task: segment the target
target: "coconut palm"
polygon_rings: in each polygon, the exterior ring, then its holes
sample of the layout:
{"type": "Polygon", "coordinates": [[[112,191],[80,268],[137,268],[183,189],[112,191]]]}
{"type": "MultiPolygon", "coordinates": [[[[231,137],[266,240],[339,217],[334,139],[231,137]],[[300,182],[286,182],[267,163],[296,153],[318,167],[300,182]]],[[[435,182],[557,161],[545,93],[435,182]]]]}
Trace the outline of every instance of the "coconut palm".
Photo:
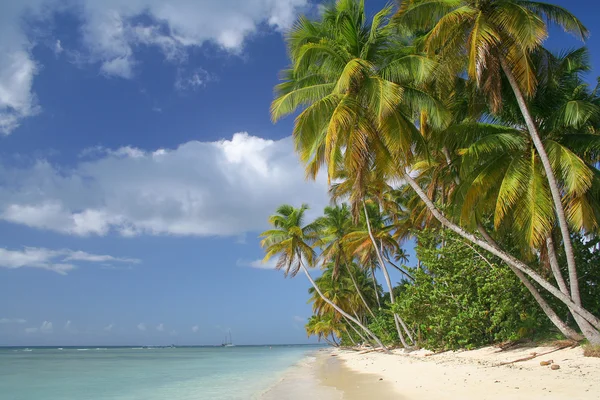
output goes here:
{"type": "Polygon", "coordinates": [[[324,263],[333,263],[333,277],[337,277],[339,273],[339,268],[343,265],[352,280],[355,289],[365,307],[374,318],[374,314],[362,293],[353,275],[349,270],[352,257],[348,255],[344,248],[344,237],[353,230],[353,226],[350,211],[345,203],[340,206],[331,207],[329,206],[324,209],[324,216],[319,218],[314,222],[320,227],[320,238],[317,244],[321,249],[321,257],[324,263]]]}
{"type": "Polygon", "coordinates": [[[336,320],[333,313],[327,313],[329,314],[318,315],[314,315],[310,317],[305,327],[308,337],[315,335],[319,341],[324,340],[329,344],[335,347],[339,347],[339,345],[335,339],[336,334],[339,337],[344,329],[343,324],[336,320]],[[331,340],[327,339],[331,336],[331,340]]]}
{"type": "Polygon", "coordinates": [[[300,270],[304,272],[314,289],[325,302],[342,315],[355,323],[376,341],[378,345],[387,351],[386,347],[382,343],[370,330],[359,321],[339,307],[322,293],[310,274],[308,267],[314,266],[317,256],[312,246],[318,239],[317,227],[314,223],[304,224],[305,213],[309,206],[304,204],[298,209],[290,205],[283,205],[278,208],[275,214],[270,217],[269,222],[274,228],[264,232],[260,235],[262,239],[261,244],[266,253],[263,262],[267,262],[274,256],[278,257],[276,270],[284,269],[284,275],[294,277],[300,270]]]}
{"type": "MultiPolygon", "coordinates": [[[[460,140],[469,137],[469,146],[460,150],[461,185],[456,192],[455,201],[461,208],[460,216],[463,222],[477,224],[477,215],[492,215],[497,229],[502,228],[512,233],[513,238],[522,239],[524,243],[520,247],[536,254],[547,254],[556,282],[563,293],[571,296],[556,260],[553,235],[556,226],[551,194],[537,153],[527,132],[515,128],[514,116],[518,114],[518,107],[509,103],[499,117],[506,125],[496,125],[473,123],[456,125],[447,132],[446,138],[460,140]]],[[[598,162],[597,155],[588,153],[590,143],[600,144],[600,136],[597,131],[600,106],[595,93],[590,91],[578,74],[589,69],[586,50],[582,48],[557,56],[542,49],[532,58],[541,68],[544,83],[530,102],[532,114],[540,127],[540,133],[544,146],[548,149],[553,168],[559,185],[569,224],[575,231],[591,233],[597,230],[600,201],[594,194],[600,189],[599,171],[592,165],[598,162]]],[[[574,313],[575,320],[588,337],[596,337],[600,342],[600,334],[583,319],[574,313]]]]}
{"type": "Polygon", "coordinates": [[[600,320],[558,289],[525,263],[487,240],[464,229],[447,217],[428,196],[426,192],[406,169],[413,161],[415,153],[423,144],[422,136],[412,121],[417,105],[426,112],[429,124],[434,128],[442,127],[445,116],[439,104],[421,89],[435,66],[396,37],[385,21],[391,10],[385,9],[376,15],[370,25],[366,23],[362,3],[348,0],[327,8],[321,19],[315,22],[302,17],[288,36],[288,45],[293,66],[282,74],[284,82],[276,87],[277,97],[271,107],[272,117],[276,120],[299,109],[303,110],[297,117],[293,134],[296,148],[307,167],[308,177],[314,177],[323,165],[327,165],[330,177],[334,177],[337,171],[344,170],[354,181],[353,211],[359,209],[367,187],[369,171],[374,170],[381,180],[393,176],[401,177],[417,194],[434,217],[442,224],[462,237],[497,256],[513,268],[528,276],[559,300],[596,327],[600,327],[600,320]]]}
{"type": "Polygon", "coordinates": [[[543,210],[555,213],[561,234],[569,271],[571,298],[577,305],[581,305],[577,273],[566,213],[562,203],[561,193],[548,152],[544,146],[538,125],[531,112],[531,106],[528,100],[535,94],[537,87],[536,71],[531,61],[531,54],[540,47],[548,35],[547,21],[558,25],[582,39],[587,37],[588,31],[576,17],[563,8],[547,3],[525,0],[406,0],[401,3],[395,19],[409,33],[427,32],[420,40],[426,52],[452,60],[466,56],[464,63],[468,75],[487,94],[492,111],[499,111],[505,98],[502,94],[502,74],[506,77],[515,97],[522,116],[520,123],[527,129],[545,175],[553,204],[553,210],[543,210]]]}

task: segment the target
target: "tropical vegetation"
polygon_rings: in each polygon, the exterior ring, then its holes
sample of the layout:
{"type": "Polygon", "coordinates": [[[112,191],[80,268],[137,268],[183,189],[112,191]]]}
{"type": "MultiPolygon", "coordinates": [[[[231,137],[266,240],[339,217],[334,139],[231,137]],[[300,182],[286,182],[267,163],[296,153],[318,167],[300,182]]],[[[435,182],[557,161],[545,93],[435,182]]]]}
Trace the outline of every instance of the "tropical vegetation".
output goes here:
{"type": "Polygon", "coordinates": [[[588,31],[577,18],[562,7],[530,0],[404,0],[367,17],[363,0],[340,0],[326,6],[316,18],[300,17],[286,37],[291,65],[283,71],[271,108],[273,121],[295,114],[294,146],[310,180],[322,173],[327,175],[332,203],[317,220],[304,222],[306,206],[282,205],[269,220],[273,228],[262,234],[266,260],[278,256],[277,267],[293,278],[301,269],[312,285],[309,294],[314,313],[306,325],[307,333],[336,345],[370,344],[383,348],[425,346],[434,349],[465,348],[497,342],[540,337],[562,337],[600,346],[600,236],[600,96],[585,78],[591,68],[586,47],[555,53],[544,47],[551,23],[585,41],[588,31]],[[410,268],[404,247],[414,244],[417,261],[410,268]],[[309,268],[320,268],[320,277],[312,278],[309,268]]]}

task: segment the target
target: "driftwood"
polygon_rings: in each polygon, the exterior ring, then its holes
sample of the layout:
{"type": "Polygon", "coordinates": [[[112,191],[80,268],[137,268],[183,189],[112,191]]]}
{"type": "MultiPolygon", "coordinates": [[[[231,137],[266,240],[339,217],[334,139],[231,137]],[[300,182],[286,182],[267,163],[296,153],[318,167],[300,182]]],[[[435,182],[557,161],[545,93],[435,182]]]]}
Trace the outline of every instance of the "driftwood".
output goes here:
{"type": "Polygon", "coordinates": [[[542,353],[532,353],[532,355],[527,357],[521,358],[513,361],[500,363],[501,364],[497,364],[494,366],[502,366],[516,363],[526,361],[542,356],[561,350],[570,347],[574,347],[570,344],[566,345],[564,345],[550,351],[542,353]]]}
{"type": "Polygon", "coordinates": [[[425,357],[433,356],[445,353],[451,351],[449,350],[444,350],[442,351],[436,352],[428,354],[425,354],[425,357]]]}

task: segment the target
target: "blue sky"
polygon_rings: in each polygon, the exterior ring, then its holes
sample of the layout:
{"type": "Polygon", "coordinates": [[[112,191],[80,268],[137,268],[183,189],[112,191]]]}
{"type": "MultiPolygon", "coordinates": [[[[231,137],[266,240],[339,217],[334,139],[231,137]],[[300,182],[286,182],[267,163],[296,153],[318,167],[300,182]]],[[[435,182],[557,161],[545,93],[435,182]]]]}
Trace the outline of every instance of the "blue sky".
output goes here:
{"type": "MultiPolygon", "coordinates": [[[[315,215],[327,202],[325,181],[307,182],[290,145],[291,118],[273,125],[269,117],[269,106],[278,71],[288,64],[282,35],[299,12],[314,13],[317,5],[303,0],[224,0],[220,1],[164,0],[25,0],[0,2],[0,238],[0,345],[167,344],[219,344],[227,328],[232,330],[235,343],[307,343],[302,324],[311,311],[306,303],[308,283],[302,276],[290,280],[256,261],[263,257],[256,234],[266,227],[266,218],[280,203],[310,203],[315,215]]],[[[595,68],[600,63],[595,27],[600,7],[557,0],[581,17],[593,33],[589,43],[595,68]]],[[[555,29],[549,46],[556,49],[580,44],[555,29]]],[[[366,1],[371,14],[383,6],[385,1],[366,1]]]]}

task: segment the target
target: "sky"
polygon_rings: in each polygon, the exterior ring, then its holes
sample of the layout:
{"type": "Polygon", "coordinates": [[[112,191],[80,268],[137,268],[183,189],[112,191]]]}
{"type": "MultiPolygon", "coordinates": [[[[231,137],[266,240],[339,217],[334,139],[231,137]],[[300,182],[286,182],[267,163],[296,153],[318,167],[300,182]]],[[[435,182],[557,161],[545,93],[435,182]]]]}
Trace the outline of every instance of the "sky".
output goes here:
{"type": "MultiPolygon", "coordinates": [[[[308,0],[89,0],[0,0],[0,345],[25,345],[220,344],[229,328],[236,344],[310,343],[302,327],[312,311],[306,301],[309,282],[301,275],[291,280],[259,261],[263,256],[257,235],[267,227],[267,216],[283,203],[311,205],[310,217],[316,216],[328,202],[325,178],[307,183],[291,143],[292,118],[273,124],[268,113],[279,71],[288,65],[283,35],[299,14],[316,15],[319,5],[308,0]]],[[[595,32],[600,6],[555,0],[578,15],[593,33],[589,41],[594,68],[600,65],[600,48],[595,32]]],[[[554,28],[548,47],[558,50],[582,45],[554,28]]],[[[366,0],[370,16],[383,7],[386,1],[366,0]]]]}

